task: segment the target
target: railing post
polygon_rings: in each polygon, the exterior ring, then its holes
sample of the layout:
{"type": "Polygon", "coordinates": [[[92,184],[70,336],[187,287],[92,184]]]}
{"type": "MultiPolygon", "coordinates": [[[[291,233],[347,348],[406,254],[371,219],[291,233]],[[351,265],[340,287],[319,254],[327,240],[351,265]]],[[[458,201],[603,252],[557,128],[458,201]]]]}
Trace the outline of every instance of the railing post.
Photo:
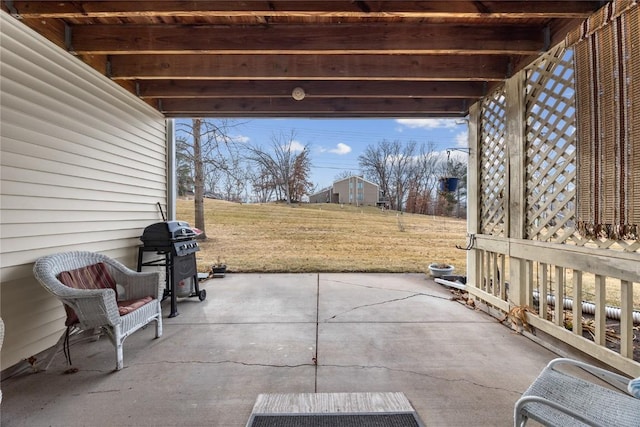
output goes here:
{"type": "MultiPolygon", "coordinates": [[[[508,165],[508,194],[506,231],[505,235],[511,239],[525,239],[526,178],[525,159],[526,155],[525,134],[525,103],[524,82],[526,75],[524,69],[505,82],[506,104],[506,130],[508,165]]],[[[526,271],[525,260],[509,257],[509,281],[510,285],[508,299],[511,304],[520,305],[525,304],[526,298],[525,292],[526,286],[526,271]]]]}
{"type": "MultiPolygon", "coordinates": [[[[469,129],[469,151],[467,178],[467,233],[474,235],[479,233],[480,198],[479,173],[480,145],[479,138],[481,127],[481,103],[479,102],[470,107],[468,119],[469,129]]],[[[467,250],[467,283],[480,287],[479,279],[479,261],[480,255],[477,249],[467,250]]]]}

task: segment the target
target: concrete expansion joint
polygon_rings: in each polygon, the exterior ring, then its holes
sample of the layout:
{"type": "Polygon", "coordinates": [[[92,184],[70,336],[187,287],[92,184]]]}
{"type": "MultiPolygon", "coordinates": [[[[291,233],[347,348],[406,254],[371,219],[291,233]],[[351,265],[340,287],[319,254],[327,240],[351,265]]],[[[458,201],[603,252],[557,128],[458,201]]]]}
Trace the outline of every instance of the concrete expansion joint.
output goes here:
{"type": "Polygon", "coordinates": [[[357,306],[350,309],[334,315],[324,320],[324,322],[328,322],[329,320],[334,319],[339,316],[352,312],[359,309],[387,304],[406,300],[420,296],[424,296],[441,299],[449,300],[453,300],[453,298],[446,297],[435,295],[423,293],[414,293],[408,296],[400,298],[396,298],[374,303],[357,306]]]}

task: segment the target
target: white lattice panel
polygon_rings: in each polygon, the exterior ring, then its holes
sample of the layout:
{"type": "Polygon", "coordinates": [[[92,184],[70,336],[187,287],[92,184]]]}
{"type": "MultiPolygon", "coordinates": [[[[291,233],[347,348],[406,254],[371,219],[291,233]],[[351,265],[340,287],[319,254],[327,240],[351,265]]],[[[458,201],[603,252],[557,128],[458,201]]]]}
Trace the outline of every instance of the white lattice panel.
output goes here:
{"type": "Polygon", "coordinates": [[[506,118],[506,97],[503,87],[485,98],[482,104],[481,116],[482,124],[480,158],[480,227],[482,234],[505,235],[505,225],[506,211],[505,207],[507,192],[507,150],[505,138],[506,118]]]}
{"type": "Polygon", "coordinates": [[[555,49],[538,60],[527,72],[526,91],[527,197],[527,234],[530,239],[546,241],[565,241],[572,236],[575,230],[576,166],[576,120],[573,57],[573,50],[555,49]]]}

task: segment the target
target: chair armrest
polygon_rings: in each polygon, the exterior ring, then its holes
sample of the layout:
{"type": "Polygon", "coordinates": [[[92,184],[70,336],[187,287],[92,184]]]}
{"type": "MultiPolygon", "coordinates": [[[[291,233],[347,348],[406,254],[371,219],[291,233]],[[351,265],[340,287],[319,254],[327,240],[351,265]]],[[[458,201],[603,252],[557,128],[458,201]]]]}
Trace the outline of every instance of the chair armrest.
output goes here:
{"type": "Polygon", "coordinates": [[[628,386],[630,379],[605,369],[594,366],[586,363],[571,359],[565,358],[557,358],[548,363],[548,368],[556,370],[556,365],[562,365],[562,364],[579,367],[585,371],[613,386],[627,395],[629,395],[628,386]]]}
{"type": "Polygon", "coordinates": [[[135,299],[150,296],[159,300],[161,293],[161,289],[160,272],[136,272],[131,270],[126,272],[120,271],[113,275],[116,283],[124,288],[126,299],[135,299]]]}
{"type": "MultiPolygon", "coordinates": [[[[597,427],[608,427],[597,423],[590,419],[586,418],[580,414],[569,409],[554,402],[538,396],[526,396],[519,399],[517,402],[514,410],[515,414],[514,418],[516,426],[524,425],[522,417],[523,413],[524,405],[529,404],[538,404],[545,405],[576,419],[590,426],[597,427]]],[[[531,417],[535,420],[535,415],[531,417]]]]}
{"type": "Polygon", "coordinates": [[[114,259],[103,260],[109,266],[110,273],[117,284],[123,287],[126,299],[135,299],[150,296],[154,298],[159,299],[162,294],[162,285],[160,281],[160,273],[156,271],[154,272],[138,272],[127,267],[114,259]]]}
{"type": "Polygon", "coordinates": [[[121,322],[116,300],[116,294],[114,290],[109,288],[105,289],[79,289],[67,288],[63,294],[57,295],[63,303],[71,307],[76,313],[80,321],[82,327],[87,329],[105,325],[115,326],[121,322]]]}

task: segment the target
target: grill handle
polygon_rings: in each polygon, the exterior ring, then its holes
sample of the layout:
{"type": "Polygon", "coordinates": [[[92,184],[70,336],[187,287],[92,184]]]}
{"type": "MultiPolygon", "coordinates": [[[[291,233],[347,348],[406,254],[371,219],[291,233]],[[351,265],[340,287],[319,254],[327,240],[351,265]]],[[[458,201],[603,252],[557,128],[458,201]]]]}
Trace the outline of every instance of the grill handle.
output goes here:
{"type": "Polygon", "coordinates": [[[166,222],[166,218],[161,205],[160,202],[157,202],[157,205],[161,214],[163,221],[164,222],[166,222]]]}

